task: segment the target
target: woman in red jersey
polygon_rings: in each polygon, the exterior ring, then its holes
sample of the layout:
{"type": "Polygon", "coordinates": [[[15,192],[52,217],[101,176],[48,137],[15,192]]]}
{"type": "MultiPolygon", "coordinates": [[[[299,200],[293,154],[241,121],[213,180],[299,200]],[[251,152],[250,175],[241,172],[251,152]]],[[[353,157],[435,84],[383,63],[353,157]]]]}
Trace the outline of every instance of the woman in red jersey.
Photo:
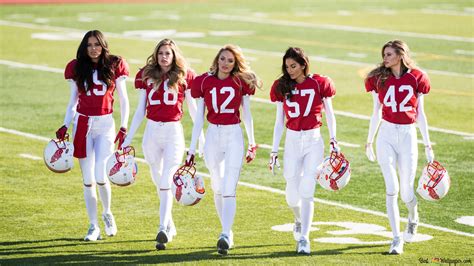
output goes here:
{"type": "Polygon", "coordinates": [[[189,68],[180,50],[173,40],[163,39],[157,45],[152,55],[148,56],[147,63],[136,75],[135,86],[139,93],[139,102],[132,121],[129,134],[123,143],[123,147],[128,146],[146,114],[148,120],[144,134],[142,146],[146,160],[149,164],[152,177],[160,199],[160,219],[156,248],[160,250],[166,249],[166,244],[171,242],[176,233],[176,229],[172,217],[172,208],[173,198],[171,190],[171,183],[174,174],[179,167],[185,151],[185,143],[182,125],[180,121],[183,113],[183,103],[186,98],[191,118],[194,119],[196,108],[195,100],[191,96],[190,85],[195,76],[194,71],[189,68]]]}
{"type": "Polygon", "coordinates": [[[279,167],[278,156],[279,145],[285,126],[284,121],[286,116],[286,126],[287,130],[285,142],[284,161],[284,175],[286,182],[286,198],[288,205],[293,211],[295,218],[295,222],[293,230],[294,237],[297,242],[297,254],[310,254],[310,245],[309,234],[314,212],[314,204],[313,200],[319,165],[323,162],[324,150],[324,143],[320,131],[322,124],[322,110],[325,109],[330,139],[331,151],[340,152],[336,139],[336,122],[332,106],[332,98],[336,92],[333,82],[329,77],[317,74],[309,74],[309,60],[302,48],[294,47],[289,47],[283,56],[282,71],[282,76],[273,83],[270,94],[271,102],[276,102],[277,108],[273,139],[273,147],[270,156],[269,168],[274,172],[275,167],[279,167]]]}
{"type": "Polygon", "coordinates": [[[193,165],[196,143],[202,129],[205,111],[207,108],[207,119],[209,123],[206,135],[207,140],[204,147],[204,157],[206,165],[210,172],[215,205],[222,226],[222,230],[217,243],[217,249],[220,254],[227,254],[229,248],[233,247],[233,238],[232,227],[236,211],[236,189],[241,170],[244,153],[244,143],[242,131],[240,127],[240,106],[243,113],[242,117],[247,133],[249,146],[246,157],[246,162],[251,162],[255,157],[257,148],[254,138],[253,121],[250,109],[250,96],[255,93],[255,89],[261,87],[261,83],[259,79],[247,64],[239,47],[234,45],[226,45],[218,51],[209,72],[197,77],[193,83],[191,92],[193,97],[197,99],[197,114],[194,124],[192,138],[186,163],[193,165]]]}
{"type": "Polygon", "coordinates": [[[423,106],[423,95],[428,93],[430,89],[430,83],[427,74],[417,68],[410,56],[407,44],[399,40],[394,40],[386,43],[382,48],[382,54],[383,62],[368,74],[365,83],[366,91],[371,93],[373,98],[373,113],[370,122],[366,148],[366,155],[371,162],[376,160],[373,148],[373,142],[376,132],[380,125],[376,146],[378,162],[385,180],[386,190],[386,202],[387,212],[394,239],[389,250],[390,254],[402,254],[404,241],[410,242],[417,231],[418,221],[417,200],[414,190],[414,183],[418,158],[417,135],[414,123],[418,123],[425,147],[425,152],[428,163],[435,160],[428,132],[428,125],[423,106]],[[408,224],[402,239],[400,232],[400,217],[397,199],[400,190],[402,200],[408,208],[408,224]],[[400,181],[397,176],[398,169],[400,181]]]}
{"type": "Polygon", "coordinates": [[[114,92],[118,91],[120,101],[121,121],[121,127],[115,138],[115,142],[119,142],[119,148],[125,137],[129,113],[129,103],[126,88],[126,78],[129,74],[127,62],[120,57],[110,54],[107,42],[102,33],[95,29],[85,34],[78,48],[76,58],[68,63],[65,70],[65,79],[69,81],[70,87],[70,99],[64,120],[64,124],[56,133],[57,138],[64,139],[70,123],[74,118],[74,155],[79,161],[83,177],[85,202],[90,224],[87,234],[83,240],[88,241],[95,241],[100,238],[100,231],[97,214],[97,199],[95,183],[97,184],[103,207],[102,218],[105,224],[105,231],[108,236],[113,236],[118,232],[111,209],[111,188],[106,173],[106,160],[113,152],[114,147],[115,125],[112,115],[114,98],[114,92]]]}

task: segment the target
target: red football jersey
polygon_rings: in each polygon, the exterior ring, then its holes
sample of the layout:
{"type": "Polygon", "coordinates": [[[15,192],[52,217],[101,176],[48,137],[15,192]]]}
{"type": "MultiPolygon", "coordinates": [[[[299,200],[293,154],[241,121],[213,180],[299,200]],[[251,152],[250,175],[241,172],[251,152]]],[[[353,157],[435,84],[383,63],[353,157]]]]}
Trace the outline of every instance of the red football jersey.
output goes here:
{"type": "Polygon", "coordinates": [[[194,71],[188,69],[186,76],[186,85],[179,85],[178,90],[170,89],[168,87],[168,77],[163,78],[164,81],[159,84],[158,88],[155,88],[155,85],[152,80],[142,80],[142,76],[143,70],[141,70],[136,74],[135,81],[135,89],[145,89],[147,97],[147,105],[146,109],[147,113],[147,118],[157,122],[167,122],[178,121],[182,118],[183,110],[182,106],[185,96],[185,90],[189,88],[195,77],[194,71]]]}
{"type": "Polygon", "coordinates": [[[250,89],[248,85],[241,79],[234,76],[230,76],[222,81],[215,76],[208,73],[204,73],[195,79],[191,87],[191,93],[194,98],[203,98],[208,111],[207,115],[207,119],[210,123],[220,125],[228,125],[240,123],[240,114],[239,110],[242,100],[242,96],[247,95],[252,95],[256,92],[250,89]]]}
{"type": "Polygon", "coordinates": [[[275,79],[270,92],[270,98],[272,102],[283,102],[283,108],[287,119],[286,126],[287,128],[295,131],[308,130],[321,127],[322,123],[323,98],[331,97],[335,95],[336,91],[332,80],[328,77],[317,74],[315,74],[311,77],[307,77],[301,84],[296,84],[292,92],[291,98],[287,99],[275,90],[279,82],[279,81],[275,79]]]}
{"type": "MultiPolygon", "coordinates": [[[[93,75],[93,88],[88,90],[87,92],[83,92],[79,91],[79,96],[77,108],[77,112],[84,115],[91,116],[99,116],[109,114],[113,112],[113,104],[114,100],[113,96],[115,89],[115,82],[111,84],[110,88],[102,81],[98,79],[98,71],[94,68],[93,75]]],[[[129,69],[128,65],[124,59],[120,59],[114,72],[114,81],[121,77],[127,77],[129,74],[129,69]]],[[[73,59],[66,66],[64,75],[66,80],[75,80],[75,75],[74,70],[77,60],[73,59]]]]}
{"type": "Polygon", "coordinates": [[[375,76],[370,78],[365,81],[366,92],[374,91],[378,93],[379,100],[382,105],[382,118],[389,122],[397,124],[411,124],[416,122],[418,100],[417,98],[419,93],[426,94],[430,91],[430,84],[428,76],[423,71],[416,69],[410,69],[407,73],[403,74],[399,79],[392,75],[387,79],[383,85],[380,81],[380,76],[375,76]]]}

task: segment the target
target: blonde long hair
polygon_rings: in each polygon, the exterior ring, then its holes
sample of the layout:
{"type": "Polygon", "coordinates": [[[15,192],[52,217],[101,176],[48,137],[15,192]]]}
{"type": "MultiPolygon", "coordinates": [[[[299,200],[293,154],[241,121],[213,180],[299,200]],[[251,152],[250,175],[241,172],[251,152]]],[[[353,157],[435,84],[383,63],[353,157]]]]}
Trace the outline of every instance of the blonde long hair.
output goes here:
{"type": "Polygon", "coordinates": [[[234,55],[235,61],[234,67],[231,72],[231,75],[241,78],[244,82],[248,84],[251,90],[262,87],[262,82],[258,76],[252,71],[250,67],[246,61],[241,48],[232,44],[228,44],[221,48],[214,59],[212,64],[210,68],[210,72],[213,76],[218,74],[218,61],[220,56],[223,51],[229,51],[234,55]]]}
{"type": "Polygon", "coordinates": [[[143,69],[142,79],[145,80],[147,79],[152,80],[156,87],[164,80],[162,80],[164,73],[159,64],[158,57],[159,49],[163,46],[167,45],[171,48],[173,55],[173,59],[172,64],[170,69],[167,73],[169,81],[167,86],[171,89],[177,90],[179,85],[186,85],[186,76],[188,65],[183,56],[180,50],[173,40],[169,39],[162,39],[157,45],[154,50],[153,54],[148,57],[146,66],[143,69]]]}
{"type": "MultiPolygon", "coordinates": [[[[381,53],[382,59],[384,56],[384,52],[385,48],[390,47],[394,49],[397,55],[401,56],[401,66],[400,73],[405,73],[408,69],[412,69],[416,68],[416,63],[411,59],[410,55],[410,51],[408,45],[404,42],[400,40],[394,40],[387,42],[382,48],[381,53]]],[[[368,73],[366,79],[376,76],[380,77],[379,81],[383,85],[388,78],[392,73],[391,69],[384,66],[383,60],[377,67],[368,73]]]]}

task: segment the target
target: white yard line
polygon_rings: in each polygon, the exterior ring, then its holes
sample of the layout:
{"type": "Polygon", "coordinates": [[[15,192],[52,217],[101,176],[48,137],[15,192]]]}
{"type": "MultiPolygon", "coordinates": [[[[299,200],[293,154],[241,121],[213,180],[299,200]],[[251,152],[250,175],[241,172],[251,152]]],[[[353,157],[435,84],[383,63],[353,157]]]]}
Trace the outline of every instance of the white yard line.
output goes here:
{"type": "Polygon", "coordinates": [[[421,9],[422,14],[423,13],[430,14],[442,15],[457,16],[473,16],[474,14],[473,12],[460,11],[450,10],[443,10],[428,8],[425,8],[421,9]]]}
{"type": "MultiPolygon", "coordinates": [[[[347,204],[340,203],[327,200],[321,199],[315,197],[315,201],[322,204],[338,207],[354,211],[373,215],[383,217],[388,217],[385,213],[357,207],[347,204]]],[[[11,129],[0,127],[0,132],[4,132],[37,140],[45,141],[49,141],[51,139],[44,137],[11,129]]],[[[265,191],[282,195],[285,195],[285,191],[278,189],[273,188],[250,183],[239,181],[239,185],[247,187],[258,190],[265,191]]],[[[419,225],[428,228],[449,233],[470,237],[474,237],[474,234],[464,232],[442,227],[424,223],[419,223],[419,225]]],[[[210,176],[208,173],[198,172],[202,176],[210,178],[210,176]]],[[[136,160],[143,163],[147,163],[144,159],[136,157],[136,160]]],[[[401,221],[408,222],[406,218],[401,218],[401,221]]]]}
{"type": "Polygon", "coordinates": [[[44,160],[42,159],[44,158],[40,157],[30,154],[20,153],[22,154],[19,154],[20,157],[33,160],[44,160]]]}
{"type": "MultiPolygon", "coordinates": [[[[56,73],[60,73],[62,74],[64,70],[62,69],[45,66],[29,64],[0,59],[0,64],[12,67],[21,68],[31,69],[36,70],[56,73]]],[[[474,137],[474,133],[470,133],[457,131],[446,129],[439,128],[430,126],[428,130],[433,131],[440,132],[455,135],[466,137],[469,139],[474,137]]],[[[349,112],[334,110],[335,114],[337,115],[359,119],[364,120],[370,120],[370,116],[356,114],[349,112]]],[[[251,100],[257,102],[268,104],[274,104],[269,100],[255,97],[251,97],[251,100]]],[[[127,80],[133,83],[134,78],[128,77],[127,80]]],[[[353,144],[347,143],[349,148],[352,145],[360,145],[358,144],[353,144]]]]}
{"type": "Polygon", "coordinates": [[[442,40],[463,42],[474,43],[474,38],[446,35],[411,32],[395,31],[372,28],[358,27],[344,25],[328,24],[319,24],[297,21],[291,21],[279,19],[278,20],[258,17],[230,15],[226,14],[211,14],[210,19],[244,22],[290,27],[302,27],[307,28],[351,32],[396,36],[402,36],[416,38],[427,39],[442,40]]]}
{"type": "MultiPolygon", "coordinates": [[[[35,24],[0,20],[0,25],[33,29],[50,30],[60,31],[65,33],[76,32],[84,33],[87,31],[78,29],[35,24]]],[[[310,56],[311,60],[336,64],[365,67],[375,66],[375,64],[346,60],[327,58],[328,57],[310,56]]],[[[179,42],[180,46],[185,46],[197,48],[218,50],[222,47],[220,45],[192,42],[181,40],[179,42]]],[[[428,73],[440,75],[461,77],[468,78],[474,78],[474,74],[453,72],[447,71],[424,69],[428,73]]],[[[105,32],[105,34],[111,38],[145,41],[154,42],[157,40],[124,35],[124,34],[105,32]]],[[[251,53],[262,56],[282,57],[284,53],[242,48],[245,53],[251,53]]]]}

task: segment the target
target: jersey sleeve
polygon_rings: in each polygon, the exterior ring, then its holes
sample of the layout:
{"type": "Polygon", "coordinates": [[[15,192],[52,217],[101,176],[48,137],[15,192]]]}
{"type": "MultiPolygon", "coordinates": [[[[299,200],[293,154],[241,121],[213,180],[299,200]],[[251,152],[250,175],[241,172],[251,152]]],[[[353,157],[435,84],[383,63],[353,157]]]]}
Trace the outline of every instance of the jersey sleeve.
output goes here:
{"type": "Polygon", "coordinates": [[[115,79],[125,78],[129,76],[129,67],[127,62],[122,58],[120,58],[116,68],[115,71],[115,79]]]}
{"type": "Polygon", "coordinates": [[[283,98],[281,94],[276,91],[277,85],[278,87],[279,81],[277,80],[276,79],[273,83],[273,84],[270,91],[270,100],[273,102],[283,102],[283,98]]]}
{"type": "Polygon", "coordinates": [[[417,92],[420,93],[424,94],[428,94],[430,90],[430,81],[428,76],[425,72],[421,71],[417,81],[418,83],[417,92]]]}
{"type": "Polygon", "coordinates": [[[250,95],[254,95],[255,93],[255,89],[252,90],[249,85],[250,84],[247,84],[244,80],[239,78],[239,82],[241,83],[242,89],[242,94],[243,96],[250,95]]]}
{"type": "Polygon", "coordinates": [[[75,78],[75,71],[74,69],[77,62],[75,58],[74,60],[72,60],[66,65],[64,73],[64,76],[66,80],[74,80],[75,78]]]}
{"type": "Polygon", "coordinates": [[[142,77],[143,69],[140,69],[136,75],[135,78],[134,84],[136,89],[146,89],[146,84],[144,80],[142,80],[142,77]]]}
{"type": "Polygon", "coordinates": [[[336,91],[334,83],[331,78],[323,76],[320,76],[321,83],[320,87],[321,91],[320,91],[322,99],[323,98],[328,98],[333,97],[336,93],[336,91]]]}
{"type": "Polygon", "coordinates": [[[373,91],[377,92],[376,79],[376,77],[374,76],[370,77],[365,79],[365,86],[366,92],[370,92],[373,91]]]}
{"type": "Polygon", "coordinates": [[[195,78],[191,84],[191,96],[194,98],[203,98],[204,96],[203,90],[202,89],[205,78],[209,74],[205,73],[195,78]]]}
{"type": "Polygon", "coordinates": [[[186,82],[187,86],[186,86],[185,90],[190,89],[191,89],[192,84],[194,81],[196,77],[196,73],[192,69],[188,69],[186,75],[186,82]]]}

